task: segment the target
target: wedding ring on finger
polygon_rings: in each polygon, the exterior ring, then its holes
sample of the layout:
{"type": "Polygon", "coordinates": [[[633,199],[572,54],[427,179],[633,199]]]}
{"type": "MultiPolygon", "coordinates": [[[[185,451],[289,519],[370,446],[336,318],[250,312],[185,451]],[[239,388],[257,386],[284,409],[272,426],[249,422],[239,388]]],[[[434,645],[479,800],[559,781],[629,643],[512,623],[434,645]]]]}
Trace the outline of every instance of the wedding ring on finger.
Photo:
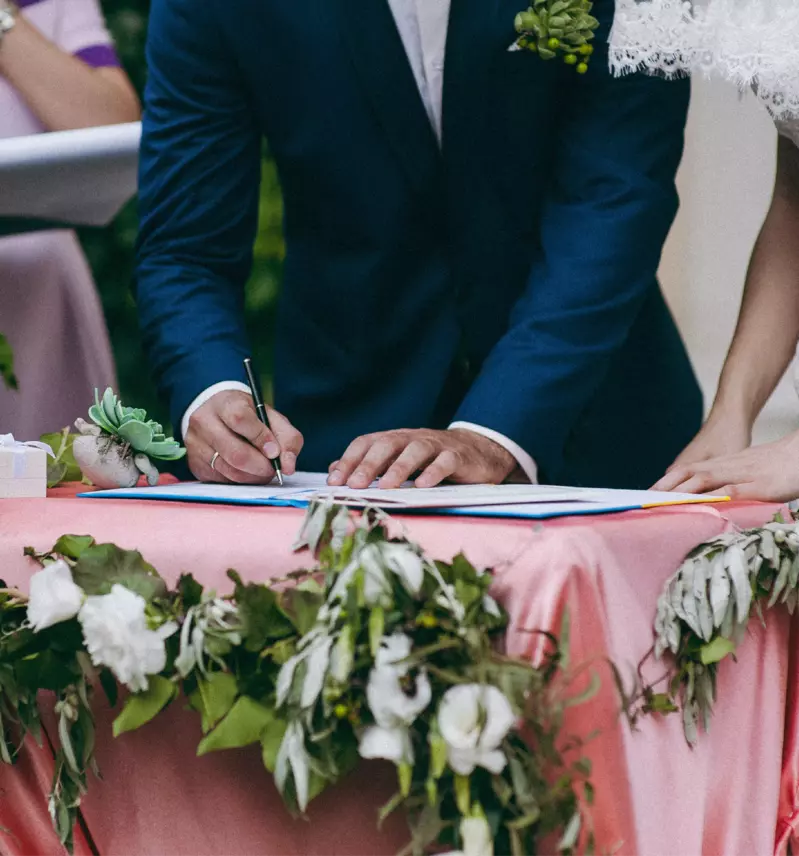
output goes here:
{"type": "Polygon", "coordinates": [[[210,461],[210,467],[212,471],[216,472],[216,462],[220,456],[219,452],[214,452],[214,453],[210,461]]]}

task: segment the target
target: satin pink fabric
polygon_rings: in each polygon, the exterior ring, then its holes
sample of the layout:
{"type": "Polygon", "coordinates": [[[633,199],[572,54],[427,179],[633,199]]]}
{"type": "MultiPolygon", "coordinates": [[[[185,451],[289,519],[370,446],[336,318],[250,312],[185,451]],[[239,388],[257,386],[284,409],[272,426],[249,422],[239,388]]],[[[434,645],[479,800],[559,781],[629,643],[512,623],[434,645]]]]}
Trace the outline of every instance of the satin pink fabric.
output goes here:
{"type": "MultiPolygon", "coordinates": [[[[765,630],[755,625],[734,661],[719,668],[719,703],[711,730],[693,751],[685,744],[679,716],[644,720],[636,733],[618,715],[619,703],[607,665],[608,657],[629,675],[652,642],[652,618],[660,587],[690,549],[733,525],[756,526],[772,517],[775,507],[751,504],[674,508],[546,522],[406,517],[396,522],[433,555],[445,560],[462,550],[476,564],[496,568],[495,593],[510,611],[512,623],[507,642],[512,653],[537,658],[541,639],[529,630],[559,631],[564,610],[570,611],[572,663],[591,662],[601,677],[601,690],[591,702],[570,709],[566,732],[583,736],[600,732],[587,746],[597,795],[593,816],[598,852],[660,856],[676,854],[742,856],[774,852],[776,827],[780,853],[784,852],[798,819],[799,743],[793,716],[798,667],[788,618],[775,610],[765,630]]],[[[104,781],[92,782],[82,815],[97,852],[106,856],[293,854],[394,854],[407,839],[401,817],[377,833],[376,810],[394,789],[393,770],[363,768],[312,806],[309,822],[288,817],[255,751],[244,750],[194,758],[199,735],[197,718],[177,703],[157,721],[116,741],[110,735],[110,711],[99,711],[97,753],[104,781]]],[[[206,585],[227,592],[226,568],[235,567],[246,579],[263,580],[309,564],[309,556],[290,551],[303,515],[294,510],[67,499],[57,492],[50,499],[0,501],[0,566],[4,578],[24,588],[35,567],[21,555],[23,546],[48,547],[63,533],[89,533],[98,539],[141,550],[170,583],[189,570],[206,585]]],[[[56,854],[45,802],[52,762],[47,751],[28,746],[19,769],[0,768],[0,827],[19,814],[26,820],[12,824],[18,838],[0,835],[0,854],[56,854]]],[[[86,853],[87,842],[80,837],[77,852],[86,853]]]]}

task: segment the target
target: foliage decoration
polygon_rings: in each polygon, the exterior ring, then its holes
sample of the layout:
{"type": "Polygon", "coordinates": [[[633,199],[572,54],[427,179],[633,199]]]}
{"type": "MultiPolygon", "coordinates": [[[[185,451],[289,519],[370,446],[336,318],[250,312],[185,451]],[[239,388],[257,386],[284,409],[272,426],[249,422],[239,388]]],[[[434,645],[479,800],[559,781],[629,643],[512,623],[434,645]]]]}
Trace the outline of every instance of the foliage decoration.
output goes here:
{"type": "Polygon", "coordinates": [[[697,743],[700,723],[706,732],[709,728],[716,697],[717,670],[721,662],[733,656],[744,638],[753,614],[763,623],[768,610],[781,604],[793,615],[799,601],[799,523],[787,522],[779,514],[772,522],[760,528],[729,532],[699,546],[690,553],[677,571],[666,583],[657,605],[654,646],[642,663],[651,657],[668,662],[666,676],[650,684],[641,678],[641,667],[631,690],[625,690],[622,676],[615,673],[626,713],[634,725],[640,715],[681,711],[685,736],[690,746],[697,743]],[[656,692],[656,686],[666,683],[666,691],[656,692]]]}
{"type": "Polygon", "coordinates": [[[102,686],[114,707],[120,690],[127,694],[112,730],[120,737],[152,720],[182,693],[201,718],[203,736],[197,754],[256,744],[290,811],[302,814],[311,800],[363,760],[384,759],[396,764],[398,791],[380,813],[380,821],[400,807],[407,812],[411,839],[404,853],[421,854],[449,847],[462,854],[533,854],[542,835],[560,837],[559,853],[574,853],[580,840],[590,848],[590,766],[579,755],[580,741],[562,739],[564,709],[591,695],[574,693],[568,658],[568,622],[539,667],[501,654],[498,642],[507,625],[508,615],[488,594],[492,574],[478,570],[462,554],[449,563],[431,561],[407,538],[390,538],[384,517],[371,511],[357,518],[344,508],[319,504],[309,508],[297,546],[315,556],[313,567],[264,584],[246,583],[232,570],[233,594],[220,597],[185,574],[172,591],[141,555],[85,536],[64,536],[46,553],[25,552],[42,567],[32,576],[29,596],[4,585],[0,591],[0,758],[12,763],[26,734],[42,735],[37,695],[42,688],[54,691],[58,731],[56,769],[50,801],[51,816],[62,841],[71,847],[72,830],[95,763],[92,700],[96,686],[102,686]]]}

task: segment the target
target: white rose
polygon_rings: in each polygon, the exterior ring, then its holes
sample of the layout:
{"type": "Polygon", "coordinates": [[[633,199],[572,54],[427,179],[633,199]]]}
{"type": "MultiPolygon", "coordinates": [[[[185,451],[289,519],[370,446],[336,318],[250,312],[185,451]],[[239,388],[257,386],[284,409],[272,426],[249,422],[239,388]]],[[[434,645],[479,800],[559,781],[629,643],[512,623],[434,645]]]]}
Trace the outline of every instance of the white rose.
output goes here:
{"type": "Polygon", "coordinates": [[[87,650],[94,665],[108,667],[120,682],[134,692],[145,691],[148,686],[147,676],[161,672],[166,666],[166,654],[164,639],[177,630],[173,623],[166,624],[156,630],[148,629],[145,612],[146,602],[141,596],[116,583],[108,595],[88,597],[78,615],[83,631],[83,635],[87,650]]]}
{"type": "Polygon", "coordinates": [[[362,734],[358,751],[363,758],[379,758],[397,763],[413,763],[413,749],[409,728],[430,703],[432,696],[432,688],[426,674],[421,670],[416,677],[414,691],[411,695],[403,687],[401,681],[408,673],[409,665],[403,662],[411,654],[412,641],[406,634],[396,633],[383,639],[367,684],[367,701],[375,720],[375,725],[368,727],[362,734]]]}
{"type": "Polygon", "coordinates": [[[476,767],[482,767],[498,775],[505,767],[506,759],[499,747],[516,721],[516,717],[506,696],[496,687],[489,685],[470,684],[454,686],[446,692],[439,707],[438,722],[440,733],[446,744],[449,764],[457,774],[470,775],[476,767]]]}
{"type": "Polygon", "coordinates": [[[83,603],[86,594],[74,583],[69,565],[64,560],[57,560],[32,576],[30,583],[30,593],[27,611],[28,619],[34,631],[38,632],[61,622],[71,619],[77,615],[83,603]]]}

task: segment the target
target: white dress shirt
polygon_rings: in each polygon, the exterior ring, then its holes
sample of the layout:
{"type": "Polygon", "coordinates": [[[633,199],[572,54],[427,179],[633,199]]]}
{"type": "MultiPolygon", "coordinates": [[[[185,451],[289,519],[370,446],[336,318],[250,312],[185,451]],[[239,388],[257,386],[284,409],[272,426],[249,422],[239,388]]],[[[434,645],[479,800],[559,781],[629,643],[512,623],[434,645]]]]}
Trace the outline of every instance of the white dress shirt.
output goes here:
{"type": "MultiPolygon", "coordinates": [[[[440,145],[442,138],[443,78],[450,6],[452,0],[388,0],[426,111],[440,145]]],[[[455,422],[449,427],[468,430],[486,437],[504,448],[511,453],[530,482],[537,482],[537,467],[532,457],[512,440],[493,430],[467,422],[455,422]]],[[[249,393],[247,385],[234,381],[225,381],[214,385],[202,392],[191,404],[186,411],[181,422],[182,433],[185,438],[190,418],[197,409],[217,393],[224,390],[238,390],[249,393]]]]}

